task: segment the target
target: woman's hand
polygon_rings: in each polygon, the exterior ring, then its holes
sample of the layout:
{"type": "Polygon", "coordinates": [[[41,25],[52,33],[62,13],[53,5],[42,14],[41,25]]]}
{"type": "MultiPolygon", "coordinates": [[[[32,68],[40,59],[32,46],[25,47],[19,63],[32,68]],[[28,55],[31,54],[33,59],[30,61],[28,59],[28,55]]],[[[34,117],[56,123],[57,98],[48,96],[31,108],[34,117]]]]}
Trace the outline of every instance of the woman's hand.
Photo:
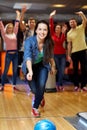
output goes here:
{"type": "Polygon", "coordinates": [[[77,12],[74,13],[80,16],[83,15],[83,12],[81,11],[77,12]]]}
{"type": "Polygon", "coordinates": [[[22,8],[21,12],[24,13],[27,11],[27,6],[25,4],[22,8]]]}
{"type": "Polygon", "coordinates": [[[57,71],[55,66],[51,66],[51,69],[50,74],[56,74],[57,71]]]}
{"type": "Polygon", "coordinates": [[[19,10],[16,10],[16,15],[17,13],[16,20],[20,20],[20,18],[21,14],[19,10]]]}
{"type": "Polygon", "coordinates": [[[63,25],[62,28],[62,33],[64,33],[65,34],[67,30],[67,26],[65,25],[63,25]]]}
{"type": "Polygon", "coordinates": [[[27,80],[31,81],[32,80],[33,72],[31,71],[32,72],[28,72],[26,76],[27,80]]]}
{"type": "Polygon", "coordinates": [[[56,14],[56,10],[55,10],[50,13],[50,17],[52,17],[56,14]]]}

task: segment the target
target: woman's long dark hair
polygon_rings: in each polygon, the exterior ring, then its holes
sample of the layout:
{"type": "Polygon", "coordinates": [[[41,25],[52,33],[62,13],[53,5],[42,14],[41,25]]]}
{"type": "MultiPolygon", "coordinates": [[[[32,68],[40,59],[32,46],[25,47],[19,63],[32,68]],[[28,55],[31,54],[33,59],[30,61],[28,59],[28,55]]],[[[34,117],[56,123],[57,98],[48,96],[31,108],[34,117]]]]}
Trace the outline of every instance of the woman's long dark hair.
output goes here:
{"type": "Polygon", "coordinates": [[[53,54],[54,44],[50,34],[50,30],[48,22],[45,21],[45,20],[41,20],[37,22],[35,27],[34,34],[34,35],[38,35],[36,33],[36,29],[37,29],[39,24],[41,23],[46,24],[48,29],[48,33],[45,39],[44,44],[44,57],[43,61],[45,62],[49,62],[49,61],[53,54]]]}

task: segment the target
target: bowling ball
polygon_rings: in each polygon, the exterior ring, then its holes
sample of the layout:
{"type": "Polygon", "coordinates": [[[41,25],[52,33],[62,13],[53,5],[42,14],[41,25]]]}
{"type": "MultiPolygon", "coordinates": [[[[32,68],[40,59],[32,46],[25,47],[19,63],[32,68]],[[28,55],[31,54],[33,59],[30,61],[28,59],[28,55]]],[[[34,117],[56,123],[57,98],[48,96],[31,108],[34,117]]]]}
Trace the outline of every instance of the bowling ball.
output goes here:
{"type": "Polygon", "coordinates": [[[39,121],[35,124],[34,129],[35,130],[56,130],[56,126],[55,125],[52,121],[45,119],[39,121]]]}

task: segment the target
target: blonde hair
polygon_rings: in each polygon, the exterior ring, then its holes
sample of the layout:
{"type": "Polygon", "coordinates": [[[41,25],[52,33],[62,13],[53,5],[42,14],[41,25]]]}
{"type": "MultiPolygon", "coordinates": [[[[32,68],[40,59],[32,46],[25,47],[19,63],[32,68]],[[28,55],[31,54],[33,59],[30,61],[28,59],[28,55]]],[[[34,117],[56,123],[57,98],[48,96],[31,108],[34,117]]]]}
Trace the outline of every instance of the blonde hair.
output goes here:
{"type": "Polygon", "coordinates": [[[5,30],[7,34],[7,31],[8,27],[12,27],[13,29],[13,24],[12,23],[8,23],[7,25],[6,23],[5,30]]]}

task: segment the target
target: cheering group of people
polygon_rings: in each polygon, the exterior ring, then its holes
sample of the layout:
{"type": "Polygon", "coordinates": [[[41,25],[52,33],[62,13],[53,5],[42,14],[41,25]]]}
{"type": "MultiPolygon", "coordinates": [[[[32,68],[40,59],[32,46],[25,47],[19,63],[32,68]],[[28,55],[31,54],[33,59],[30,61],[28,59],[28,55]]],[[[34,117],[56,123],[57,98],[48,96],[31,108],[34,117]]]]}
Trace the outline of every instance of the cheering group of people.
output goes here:
{"type": "Polygon", "coordinates": [[[4,27],[2,20],[0,18],[0,25],[1,35],[6,45],[6,51],[5,66],[4,71],[1,78],[1,84],[0,91],[4,91],[4,85],[8,70],[11,60],[13,64],[13,89],[17,88],[16,87],[17,68],[18,64],[18,57],[17,40],[17,36],[19,25],[23,33],[24,38],[23,36],[24,42],[23,40],[24,49],[23,62],[22,66],[22,70],[29,84],[33,96],[32,101],[33,99],[32,110],[32,115],[35,117],[40,117],[40,113],[38,110],[39,106],[44,107],[45,103],[44,95],[46,83],[48,78],[48,76],[49,70],[51,74],[57,74],[58,76],[56,86],[57,91],[64,91],[64,87],[63,82],[64,72],[66,65],[66,58],[69,63],[70,63],[72,59],[73,64],[73,68],[74,80],[73,79],[74,87],[74,91],[79,91],[80,89],[83,91],[87,91],[86,85],[87,81],[86,77],[87,75],[87,67],[86,69],[87,64],[87,60],[86,56],[87,48],[85,37],[85,32],[87,21],[86,17],[82,11],[76,12],[77,15],[81,17],[82,21],[81,25],[77,25],[77,22],[75,18],[71,18],[69,21],[70,29],[69,31],[66,25],[67,24],[61,24],[57,23],[55,26],[53,18],[56,14],[56,10],[52,11],[49,15],[49,23],[45,20],[36,21],[34,18],[29,19],[28,23],[28,27],[25,26],[22,21],[24,20],[24,15],[26,11],[26,7],[23,7],[21,13],[20,11],[16,11],[17,16],[15,22],[15,24],[9,23],[4,27]],[[81,83],[79,83],[78,74],[78,65],[80,61],[81,71],[81,83]],[[68,46],[64,46],[65,43],[68,46]]]}

